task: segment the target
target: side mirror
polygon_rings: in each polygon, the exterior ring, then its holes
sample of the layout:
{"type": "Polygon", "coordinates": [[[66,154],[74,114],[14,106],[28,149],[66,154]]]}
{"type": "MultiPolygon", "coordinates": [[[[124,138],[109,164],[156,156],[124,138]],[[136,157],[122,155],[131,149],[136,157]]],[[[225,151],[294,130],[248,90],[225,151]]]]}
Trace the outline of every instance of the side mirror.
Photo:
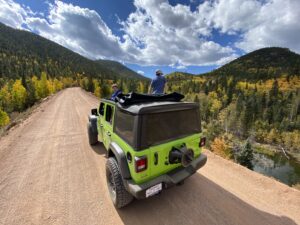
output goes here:
{"type": "Polygon", "coordinates": [[[97,116],[98,116],[98,113],[96,108],[92,109],[91,110],[91,114],[97,116]]]}

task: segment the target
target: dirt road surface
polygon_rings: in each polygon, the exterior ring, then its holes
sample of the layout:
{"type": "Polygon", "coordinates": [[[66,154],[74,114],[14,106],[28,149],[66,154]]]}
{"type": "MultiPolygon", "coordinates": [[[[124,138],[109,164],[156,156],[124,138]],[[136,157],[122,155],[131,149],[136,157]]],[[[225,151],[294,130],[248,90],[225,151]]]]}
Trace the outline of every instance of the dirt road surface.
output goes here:
{"type": "Polygon", "coordinates": [[[151,198],[141,201],[135,201],[127,207],[121,210],[116,210],[110,200],[106,185],[105,172],[105,149],[100,144],[92,148],[88,145],[86,129],[87,117],[92,107],[98,106],[98,99],[78,88],[73,88],[62,91],[43,103],[27,120],[0,139],[0,224],[6,225],[45,224],[68,224],[73,225],[108,224],[173,224],[214,224],[219,225],[226,224],[231,225],[235,224],[254,225],[266,224],[271,225],[300,224],[300,192],[276,181],[251,171],[208,152],[208,163],[181,186],[177,186],[151,198]]]}

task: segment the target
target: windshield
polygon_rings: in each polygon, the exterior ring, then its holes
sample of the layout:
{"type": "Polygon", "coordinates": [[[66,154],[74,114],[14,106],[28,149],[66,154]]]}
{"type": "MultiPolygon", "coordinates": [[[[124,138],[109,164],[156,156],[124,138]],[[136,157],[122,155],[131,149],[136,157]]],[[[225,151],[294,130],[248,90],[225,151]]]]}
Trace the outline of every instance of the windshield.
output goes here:
{"type": "Polygon", "coordinates": [[[190,109],[188,110],[174,111],[144,115],[142,125],[142,137],[141,144],[143,147],[147,147],[153,145],[168,141],[200,132],[201,131],[200,127],[199,110],[197,109],[190,109]]]}

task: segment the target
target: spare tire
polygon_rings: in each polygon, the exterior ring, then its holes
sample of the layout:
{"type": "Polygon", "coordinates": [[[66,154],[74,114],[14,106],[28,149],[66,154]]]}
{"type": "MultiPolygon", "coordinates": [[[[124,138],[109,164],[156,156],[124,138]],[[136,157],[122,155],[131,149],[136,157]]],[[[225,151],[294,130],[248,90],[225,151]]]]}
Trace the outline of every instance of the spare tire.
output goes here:
{"type": "Polygon", "coordinates": [[[88,132],[89,144],[92,145],[96,145],[98,142],[98,134],[95,132],[94,131],[90,122],[88,122],[87,127],[88,132]]]}
{"type": "Polygon", "coordinates": [[[180,148],[173,147],[171,151],[169,153],[169,162],[170,164],[174,164],[181,163],[183,167],[185,167],[189,166],[192,161],[193,161],[194,157],[194,153],[192,149],[187,149],[187,147],[185,145],[180,148]]]}

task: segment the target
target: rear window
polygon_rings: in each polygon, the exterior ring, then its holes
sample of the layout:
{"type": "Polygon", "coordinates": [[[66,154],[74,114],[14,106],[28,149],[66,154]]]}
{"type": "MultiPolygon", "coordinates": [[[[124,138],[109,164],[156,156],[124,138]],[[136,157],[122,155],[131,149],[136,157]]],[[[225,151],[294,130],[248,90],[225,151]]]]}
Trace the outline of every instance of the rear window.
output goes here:
{"type": "Polygon", "coordinates": [[[115,133],[117,134],[128,143],[128,144],[132,146],[133,145],[134,137],[134,131],[133,133],[134,126],[134,122],[135,116],[132,115],[121,111],[118,109],[116,110],[115,125],[115,133]]]}
{"type": "Polygon", "coordinates": [[[157,144],[172,140],[200,132],[201,131],[200,127],[199,110],[195,109],[188,109],[190,110],[174,111],[166,112],[162,113],[148,114],[143,116],[142,123],[142,135],[141,146],[146,147],[157,144]]]}

